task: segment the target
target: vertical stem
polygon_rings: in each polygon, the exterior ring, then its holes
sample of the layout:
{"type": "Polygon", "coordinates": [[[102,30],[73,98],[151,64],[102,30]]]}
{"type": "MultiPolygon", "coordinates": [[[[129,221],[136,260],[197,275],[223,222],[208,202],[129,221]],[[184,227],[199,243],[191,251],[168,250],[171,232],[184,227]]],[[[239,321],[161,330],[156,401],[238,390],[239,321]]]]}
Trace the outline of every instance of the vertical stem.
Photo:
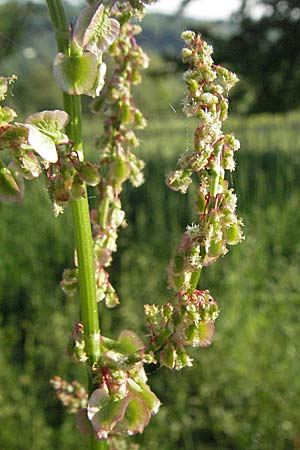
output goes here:
{"type": "MultiPolygon", "coordinates": [[[[91,363],[95,362],[99,357],[99,348],[100,334],[96,295],[93,243],[91,229],[86,186],[84,186],[85,192],[85,196],[79,200],[72,201],[72,206],[78,264],[79,269],[80,285],[81,314],[85,332],[86,346],[87,353],[91,363]]],[[[81,101],[80,96],[73,96],[63,93],[64,107],[70,118],[66,131],[81,159],[83,159],[81,127],[81,101]]],[[[46,0],[55,32],[56,36],[58,50],[68,54],[69,44],[69,31],[63,5],[61,0],[46,0]]]]}
{"type": "Polygon", "coordinates": [[[211,197],[215,197],[217,195],[218,191],[219,184],[221,171],[221,160],[220,162],[221,154],[221,149],[220,149],[217,154],[216,157],[216,162],[215,167],[211,170],[211,174],[210,193],[211,197]]]}
{"type": "MultiPolygon", "coordinates": [[[[85,196],[78,200],[72,202],[72,208],[76,247],[79,272],[81,312],[85,335],[86,351],[91,364],[98,360],[100,355],[100,331],[96,295],[95,273],[94,260],[94,253],[86,185],[84,185],[85,196]]],[[[70,120],[66,130],[70,140],[74,143],[74,147],[82,161],[84,158],[82,143],[81,101],[80,96],[73,96],[63,93],[64,110],[69,114],[70,120]]],[[[55,33],[58,51],[68,54],[69,50],[69,31],[63,4],[61,0],[46,0],[55,33]]],[[[90,445],[90,450],[108,450],[107,441],[100,442],[92,437],[90,445]]],[[[89,393],[91,393],[93,387],[91,378],[89,381],[89,393]]]]}

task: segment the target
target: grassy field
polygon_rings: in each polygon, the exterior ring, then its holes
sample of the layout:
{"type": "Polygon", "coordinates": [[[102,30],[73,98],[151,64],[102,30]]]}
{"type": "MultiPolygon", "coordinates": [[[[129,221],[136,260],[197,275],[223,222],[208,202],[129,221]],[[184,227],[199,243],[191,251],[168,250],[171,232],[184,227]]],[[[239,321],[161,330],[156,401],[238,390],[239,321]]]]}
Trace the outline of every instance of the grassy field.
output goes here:
{"type": "MultiPolygon", "coordinates": [[[[153,420],[143,436],[132,438],[146,450],[277,450],[300,449],[300,399],[299,354],[300,327],[297,316],[300,306],[300,174],[299,112],[283,115],[266,115],[231,119],[227,125],[241,141],[237,170],[232,177],[239,196],[239,213],[244,217],[246,240],[215,265],[205,270],[199,286],[210,289],[222,308],[213,347],[194,352],[195,367],[176,373],[162,369],[151,374],[150,383],[163,402],[162,410],[153,420]]],[[[75,430],[73,418],[66,416],[47,383],[51,376],[59,374],[70,380],[83,374],[67,360],[64,349],[78,312],[77,303],[65,299],[58,286],[63,268],[71,263],[73,239],[69,211],[58,219],[50,218],[50,204],[45,194],[36,183],[28,187],[25,203],[21,205],[0,204],[1,257],[0,262],[0,387],[0,418],[4,426],[0,434],[0,449],[10,450],[85,450],[84,442],[75,430]]],[[[114,335],[123,327],[145,333],[141,319],[144,303],[162,302],[169,296],[166,287],[166,266],[186,224],[193,221],[193,195],[184,196],[169,191],[164,184],[165,173],[175,165],[178,154],[192,144],[193,126],[169,106],[159,119],[150,114],[148,131],[141,133],[141,156],[146,162],[146,183],[137,190],[128,187],[124,193],[128,226],[120,235],[120,251],[114,261],[112,278],[120,294],[121,306],[113,311],[106,311],[102,326],[104,332],[114,335]]],[[[93,142],[91,136],[97,125],[92,121],[86,133],[87,146],[92,152],[93,142]]]]}

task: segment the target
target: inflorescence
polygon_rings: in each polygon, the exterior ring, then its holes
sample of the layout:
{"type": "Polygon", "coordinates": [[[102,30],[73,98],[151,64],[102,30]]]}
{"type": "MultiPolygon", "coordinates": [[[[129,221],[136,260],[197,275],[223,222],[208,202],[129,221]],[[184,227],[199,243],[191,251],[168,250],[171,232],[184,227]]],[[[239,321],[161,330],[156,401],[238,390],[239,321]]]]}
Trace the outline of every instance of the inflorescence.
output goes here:
{"type": "MultiPolygon", "coordinates": [[[[149,338],[145,345],[133,331],[124,330],[116,340],[100,336],[100,360],[91,364],[85,346],[84,325],[80,322],[75,326],[68,347],[69,355],[79,363],[87,365],[95,389],[89,395],[76,380],[70,384],[58,377],[54,377],[51,382],[58,396],[70,412],[77,414],[77,426],[83,432],[92,434],[99,440],[110,438],[111,448],[122,448],[118,436],[142,432],[153,414],[157,413],[161,403],[147,384],[144,363],[158,364],[178,370],[193,363],[188,351],[188,347],[203,347],[211,344],[214,333],[214,324],[220,308],[208,290],[197,289],[202,267],[210,264],[228,252],[228,246],[237,244],[242,238],[242,222],[236,215],[237,198],[225,175],[235,169],[235,153],[239,148],[239,142],[232,133],[226,135],[221,127],[228,114],[228,93],[238,80],[235,74],[213,62],[212,47],[192,31],[185,31],[182,36],[186,45],[182,52],[182,60],[190,66],[183,76],[187,91],[183,104],[184,115],[198,119],[193,148],[183,152],[178,161],[178,168],[168,175],[167,184],[172,190],[186,193],[195,178],[197,184],[196,221],[187,227],[168,269],[168,283],[173,292],[172,299],[162,306],[144,305],[149,338]]],[[[96,207],[91,211],[91,222],[93,231],[97,297],[110,308],[119,304],[117,295],[109,280],[108,269],[117,246],[118,229],[126,224],[120,198],[124,183],[128,180],[136,187],[144,182],[142,171],[144,164],[132,151],[140,145],[134,130],[145,128],[146,122],[133,100],[132,86],[141,82],[140,72],[148,66],[148,58],[134,38],[142,29],[129,21],[133,18],[141,19],[146,4],[154,3],[150,0],[115,1],[111,9],[91,1],[81,13],[71,32],[69,54],[59,53],[54,60],[54,75],[62,90],[71,95],[88,95],[95,98],[92,111],[104,114],[104,132],[97,144],[100,156],[97,164],[83,161],[64,131],[69,118],[65,111],[45,111],[30,115],[24,123],[15,122],[16,114],[10,107],[0,106],[0,151],[9,152],[11,161],[8,165],[0,158],[0,201],[20,201],[24,193],[24,179],[32,180],[44,174],[48,192],[57,215],[70,201],[86,196],[84,184],[94,187],[98,198],[96,207]],[[108,53],[114,69],[105,82],[106,64],[103,60],[104,53],[108,53]]],[[[67,295],[73,295],[78,289],[78,268],[65,269],[62,285],[67,295]]],[[[4,100],[14,79],[1,77],[0,82],[0,101],[4,100]]]]}

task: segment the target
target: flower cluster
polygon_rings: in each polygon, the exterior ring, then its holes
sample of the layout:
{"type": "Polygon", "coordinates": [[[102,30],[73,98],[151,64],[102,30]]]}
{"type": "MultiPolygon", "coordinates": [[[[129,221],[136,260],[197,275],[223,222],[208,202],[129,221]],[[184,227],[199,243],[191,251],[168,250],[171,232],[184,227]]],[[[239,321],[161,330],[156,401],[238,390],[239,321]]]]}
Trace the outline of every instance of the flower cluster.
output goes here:
{"type": "MultiPolygon", "coordinates": [[[[122,24],[118,38],[109,50],[115,62],[115,70],[107,85],[102,110],[105,116],[104,127],[104,135],[99,144],[101,152],[101,171],[102,181],[99,187],[100,196],[97,210],[92,211],[92,218],[96,257],[96,264],[98,295],[99,300],[105,297],[106,306],[114,306],[117,302],[117,297],[108,279],[106,268],[110,265],[112,252],[116,251],[116,243],[119,227],[125,224],[125,214],[122,209],[120,198],[123,183],[128,180],[136,187],[143,183],[144,179],[141,171],[145,164],[131,151],[138,146],[139,142],[133,130],[135,128],[143,128],[146,124],[144,117],[134,103],[131,90],[133,85],[137,84],[141,81],[140,70],[146,68],[149,60],[137,43],[134,36],[140,31],[140,27],[126,22],[122,24]]],[[[115,10],[116,17],[119,16],[115,10]]]]}
{"type": "Polygon", "coordinates": [[[211,344],[214,331],[214,323],[219,313],[218,305],[207,290],[196,290],[203,265],[208,265],[227,253],[227,246],[237,244],[243,237],[241,229],[242,223],[236,215],[237,198],[225,177],[226,172],[235,170],[234,154],[239,148],[239,141],[231,134],[223,134],[222,123],[227,118],[228,106],[227,93],[238,80],[235,74],[224,68],[214,64],[212,57],[213,48],[192,31],[185,31],[182,36],[186,44],[182,52],[183,62],[190,65],[183,77],[188,90],[183,103],[183,110],[187,117],[196,117],[199,123],[195,131],[193,148],[183,153],[180,157],[178,163],[179,168],[168,175],[167,184],[172,190],[186,193],[193,180],[192,175],[196,175],[198,181],[196,207],[197,219],[195,223],[187,227],[168,269],[168,286],[175,291],[176,304],[168,303],[161,307],[146,305],[145,310],[146,318],[151,337],[152,347],[160,350],[158,358],[161,364],[176,369],[191,365],[192,361],[186,351],[187,346],[205,346],[211,344]]]}
{"type": "Polygon", "coordinates": [[[167,184],[171,189],[185,193],[192,182],[192,174],[196,175],[198,180],[196,209],[198,219],[196,223],[188,226],[169,268],[169,284],[175,291],[186,290],[197,287],[192,283],[194,273],[228,252],[227,245],[236,245],[243,237],[241,229],[242,223],[236,215],[236,196],[225,177],[227,171],[233,171],[235,167],[234,154],[239,148],[239,141],[232,134],[225,134],[222,130],[222,122],[227,118],[228,108],[227,93],[238,80],[236,75],[223,67],[214,64],[212,57],[213,48],[192,31],[185,31],[182,36],[186,44],[182,52],[183,63],[189,63],[189,68],[185,73],[183,78],[187,87],[187,94],[183,103],[183,110],[187,117],[196,117],[199,123],[195,131],[193,148],[183,153],[178,162],[179,168],[171,173],[167,179],[167,184]]]}
{"type": "MultiPolygon", "coordinates": [[[[100,109],[105,118],[103,137],[99,140],[98,145],[101,154],[99,163],[101,180],[97,188],[99,199],[97,208],[91,211],[91,219],[93,230],[95,257],[97,297],[98,301],[105,301],[106,306],[110,308],[116,306],[119,302],[116,292],[109,280],[107,269],[112,261],[112,253],[116,251],[117,245],[118,230],[120,226],[126,226],[125,213],[122,209],[120,197],[124,183],[128,180],[136,187],[140,186],[144,180],[142,172],[144,164],[132,151],[139,146],[139,142],[133,130],[144,128],[146,122],[141,112],[134,104],[132,92],[132,86],[141,83],[140,72],[148,66],[148,58],[136,41],[135,35],[140,32],[141,28],[128,22],[129,18],[136,14],[137,10],[130,4],[123,2],[120,10],[116,5],[111,13],[121,24],[118,36],[114,43],[109,47],[109,53],[114,61],[114,70],[111,78],[107,80],[106,88],[94,103],[93,109],[96,114],[100,109]]],[[[74,271],[66,271],[62,283],[64,287],[69,285],[68,278],[70,273],[74,276],[74,271]]]]}
{"type": "MultiPolygon", "coordinates": [[[[120,197],[123,183],[129,180],[136,188],[144,182],[142,171],[144,164],[132,151],[140,144],[133,130],[144,128],[146,122],[140,110],[135,106],[131,90],[132,86],[141,82],[140,71],[148,67],[148,58],[136,41],[134,36],[141,31],[140,26],[129,23],[129,19],[140,15],[144,8],[143,3],[139,1],[137,6],[127,2],[117,2],[110,13],[114,17],[108,18],[107,13],[103,16],[103,5],[96,10],[92,5],[81,13],[75,27],[74,38],[78,45],[84,46],[86,41],[85,51],[95,52],[107,50],[114,63],[114,69],[110,78],[106,82],[106,89],[94,100],[93,109],[95,113],[101,111],[104,115],[104,133],[98,143],[100,158],[98,166],[89,166],[89,173],[94,170],[93,174],[98,177],[94,185],[97,185],[98,201],[97,207],[91,211],[95,256],[96,285],[98,302],[104,300],[107,307],[111,308],[117,305],[119,301],[115,290],[110,282],[107,270],[112,260],[112,254],[117,248],[118,228],[126,225],[125,213],[122,209],[120,197]],[[101,30],[97,32],[97,39],[90,40],[89,37],[97,21],[105,16],[107,23],[104,28],[102,21],[101,30]],[[122,24],[116,27],[116,22],[122,24]],[[93,19],[91,16],[93,10],[93,19]]],[[[78,272],[76,268],[65,270],[62,285],[66,293],[73,294],[78,286],[78,272]]],[[[75,183],[76,191],[80,192],[80,184],[75,183]]],[[[72,187],[74,191],[74,182],[72,187]]]]}
{"type": "Polygon", "coordinates": [[[179,370],[186,366],[192,366],[192,360],[189,356],[186,350],[186,346],[201,347],[210,346],[214,332],[214,323],[219,313],[219,307],[208,291],[204,291],[194,290],[193,293],[182,292],[178,295],[176,304],[168,303],[160,308],[155,305],[145,305],[145,311],[147,324],[151,338],[150,342],[156,347],[160,364],[172,368],[179,370]]]}
{"type": "Polygon", "coordinates": [[[24,179],[31,180],[38,178],[41,174],[45,175],[47,190],[54,207],[55,214],[59,213],[70,200],[76,200],[85,195],[84,183],[94,186],[100,182],[100,178],[98,166],[89,162],[80,161],[79,155],[74,151],[73,146],[68,137],[63,131],[69,120],[68,113],[59,110],[38,112],[29,116],[24,123],[13,122],[17,114],[10,108],[0,106],[0,150],[9,152],[11,161],[8,167],[0,159],[0,200],[5,201],[18,201],[23,198],[24,190],[24,179]]]}
{"type": "MultiPolygon", "coordinates": [[[[160,405],[159,400],[151,390],[147,383],[147,378],[143,367],[144,351],[144,346],[135,333],[125,330],[119,336],[117,341],[101,336],[101,359],[92,367],[92,378],[95,389],[77,414],[77,423],[80,430],[85,433],[93,433],[99,440],[107,438],[109,434],[120,434],[130,435],[143,432],[144,428],[149,422],[151,415],[157,413],[160,405]]],[[[83,325],[79,323],[74,329],[71,346],[74,357],[80,362],[86,361],[85,355],[83,325]]],[[[62,389],[59,385],[58,394],[65,404],[69,401],[69,397],[65,398],[61,393],[62,389]]]]}
{"type": "MultiPolygon", "coordinates": [[[[169,287],[176,291],[173,300],[164,306],[146,305],[145,310],[149,339],[145,346],[132,331],[124,330],[116,340],[101,336],[98,325],[89,329],[89,321],[75,325],[67,350],[72,359],[87,366],[90,384],[88,394],[78,382],[68,383],[57,376],[50,380],[58,396],[69,412],[76,413],[78,428],[84,433],[92,434],[99,440],[110,439],[112,448],[121,449],[118,435],[130,435],[142,432],[160,406],[160,402],[148,385],[143,363],[157,363],[175,370],[192,365],[192,360],[187,351],[188,347],[205,347],[212,342],[215,321],[219,313],[219,306],[207,290],[198,290],[197,285],[202,267],[209,264],[227,252],[227,246],[236,244],[242,239],[241,222],[236,215],[236,197],[226,178],[226,172],[235,170],[234,153],[239,149],[239,143],[232,134],[223,134],[222,123],[227,118],[228,106],[227,93],[238,79],[233,73],[213,63],[211,47],[192,31],[182,33],[186,44],[182,53],[183,61],[190,66],[184,75],[187,91],[183,109],[187,117],[196,117],[199,122],[195,132],[193,149],[185,152],[178,161],[178,168],[168,176],[167,183],[171,189],[185,193],[191,184],[193,173],[198,179],[196,210],[197,222],[187,227],[168,269],[169,287]]],[[[49,194],[57,215],[69,201],[74,201],[86,196],[86,184],[95,188],[97,203],[91,214],[95,270],[95,281],[98,301],[104,300],[107,307],[114,307],[119,301],[107,271],[116,250],[119,228],[126,225],[121,199],[123,183],[129,180],[133,186],[140,186],[144,180],[142,172],[144,164],[132,151],[140,145],[134,130],[145,128],[146,122],[133,100],[132,86],[141,82],[140,72],[148,66],[148,58],[138,44],[135,37],[141,30],[138,25],[130,23],[131,18],[140,19],[151,0],[117,0],[110,3],[110,9],[101,2],[88,1],[64,43],[64,52],[57,55],[54,62],[54,75],[61,89],[69,95],[88,95],[95,98],[93,112],[101,111],[104,121],[104,132],[97,145],[100,154],[98,163],[85,162],[77,144],[71,142],[64,130],[70,118],[65,111],[45,111],[30,115],[23,123],[15,122],[16,114],[10,107],[0,106],[0,150],[10,154],[11,161],[8,165],[0,159],[0,200],[17,201],[23,197],[25,179],[35,179],[44,173],[49,194]],[[113,69],[103,90],[106,67],[103,57],[105,51],[110,59],[113,69]]],[[[61,286],[69,296],[77,292],[79,284],[79,272],[75,255],[75,268],[65,270],[61,286]]],[[[5,78],[0,79],[0,101],[4,100],[15,77],[5,78]]]]}
{"type": "MultiPolygon", "coordinates": [[[[85,169],[80,164],[76,155],[71,159],[69,153],[70,142],[67,135],[62,131],[69,120],[68,114],[61,110],[39,112],[29,116],[24,123],[19,123],[14,120],[17,116],[16,112],[7,106],[0,106],[0,150],[9,154],[5,159],[11,161],[7,167],[0,158],[0,200],[5,201],[17,201],[22,200],[24,192],[24,179],[30,180],[38,178],[43,173],[49,179],[48,186],[53,202],[66,202],[71,196],[72,186],[76,175],[81,182],[85,179],[85,169]]],[[[0,96],[3,101],[7,93],[9,85],[16,77],[2,78],[0,80],[0,96]]]]}
{"type": "MultiPolygon", "coordinates": [[[[128,435],[143,431],[150,418],[159,408],[159,401],[149,388],[143,366],[145,362],[158,363],[169,368],[178,370],[192,365],[192,359],[188,353],[188,347],[204,347],[211,344],[214,333],[214,325],[219,313],[219,306],[208,291],[196,289],[202,268],[227,252],[227,245],[237,244],[242,238],[241,228],[242,224],[235,214],[237,198],[225,177],[225,170],[234,171],[234,153],[239,147],[239,143],[232,134],[223,134],[222,123],[227,117],[228,101],[225,95],[237,80],[234,74],[219,66],[214,65],[211,56],[212,48],[192,32],[186,32],[183,36],[188,46],[183,51],[183,60],[191,66],[184,76],[188,91],[183,107],[187,116],[196,116],[199,121],[194,138],[194,149],[186,152],[179,158],[179,169],[169,175],[167,182],[171,189],[185,193],[192,182],[192,173],[196,174],[199,183],[197,189],[197,222],[187,227],[169,267],[169,285],[175,292],[174,299],[163,306],[145,305],[145,312],[150,341],[144,346],[133,332],[123,331],[117,341],[101,336],[101,358],[91,367],[94,389],[86,404],[77,414],[78,427],[83,432],[94,434],[99,440],[123,433],[128,435]]],[[[121,206],[120,196],[123,183],[129,179],[135,186],[142,182],[142,163],[131,151],[139,144],[132,128],[144,127],[144,118],[134,104],[131,93],[131,85],[140,82],[139,70],[147,66],[148,60],[136,43],[134,36],[140,29],[124,20],[126,9],[124,3],[122,8],[113,11],[121,24],[119,37],[108,50],[115,61],[115,70],[101,96],[94,102],[94,111],[101,109],[105,117],[104,136],[98,143],[101,150],[99,194],[99,206],[91,212],[96,264],[96,278],[99,301],[103,298],[108,306],[114,306],[118,301],[114,290],[109,281],[106,269],[110,265],[112,252],[116,250],[118,228],[124,224],[125,214],[121,206]]],[[[82,364],[87,361],[83,326],[79,323],[75,327],[69,347],[70,355],[82,364]]],[[[73,292],[78,283],[76,269],[66,271],[63,286],[66,291],[73,292]]],[[[132,5],[127,5],[127,13],[132,12],[132,5]]]]}
{"type": "Polygon", "coordinates": [[[83,386],[79,382],[75,380],[71,383],[69,383],[57,376],[55,376],[50,380],[51,386],[55,389],[57,396],[66,408],[69,413],[74,414],[79,410],[87,405],[88,396],[83,386]]]}

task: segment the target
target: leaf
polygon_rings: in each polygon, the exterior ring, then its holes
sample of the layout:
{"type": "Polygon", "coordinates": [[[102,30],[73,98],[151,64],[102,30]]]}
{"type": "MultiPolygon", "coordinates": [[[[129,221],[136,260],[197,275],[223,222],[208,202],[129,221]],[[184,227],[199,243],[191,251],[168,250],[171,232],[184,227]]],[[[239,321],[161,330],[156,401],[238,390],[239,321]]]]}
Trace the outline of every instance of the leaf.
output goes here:
{"type": "Polygon", "coordinates": [[[83,9],[77,20],[74,31],[74,39],[77,44],[83,48],[97,55],[98,54],[103,52],[108,49],[110,45],[114,42],[119,32],[120,26],[117,20],[108,17],[103,4],[98,5],[96,4],[92,4],[83,9]]]}
{"type": "Polygon", "coordinates": [[[55,144],[52,139],[43,133],[39,131],[39,130],[36,126],[28,124],[23,125],[28,129],[28,143],[42,158],[51,163],[57,162],[58,156],[55,144]]]}
{"type": "Polygon", "coordinates": [[[87,412],[87,408],[81,408],[76,414],[76,425],[79,431],[83,433],[84,434],[90,434],[94,431],[91,423],[88,419],[87,412]]]}
{"type": "Polygon", "coordinates": [[[105,63],[101,63],[98,67],[98,74],[95,82],[93,87],[90,91],[86,92],[86,95],[88,95],[94,98],[99,96],[100,93],[105,83],[105,78],[107,67],[105,63]]]}
{"type": "Polygon", "coordinates": [[[116,431],[130,435],[138,433],[142,433],[144,429],[148,424],[151,417],[151,413],[147,406],[147,405],[143,398],[138,394],[132,391],[127,397],[128,404],[126,410],[123,420],[116,426],[116,431]]]}
{"type": "Polygon", "coordinates": [[[65,111],[57,110],[50,111],[46,110],[41,112],[36,113],[28,117],[25,122],[26,124],[30,124],[35,126],[44,134],[50,137],[57,145],[67,143],[69,142],[68,136],[60,131],[65,127],[69,120],[69,116],[65,111]]]}
{"type": "Polygon", "coordinates": [[[87,414],[99,439],[106,439],[108,435],[116,425],[119,422],[124,418],[125,413],[129,400],[128,396],[121,400],[112,400],[110,397],[107,389],[103,387],[94,391],[89,400],[87,410],[87,414]]]}
{"type": "Polygon", "coordinates": [[[145,383],[141,384],[140,385],[141,389],[140,396],[142,397],[151,413],[152,414],[157,414],[160,407],[161,403],[157,396],[152,392],[149,386],[145,383]]]}
{"type": "Polygon", "coordinates": [[[128,330],[123,330],[120,334],[118,338],[118,350],[122,353],[126,355],[129,355],[143,348],[144,346],[143,342],[141,340],[138,336],[137,334],[132,331],[128,330]]]}
{"type": "Polygon", "coordinates": [[[79,95],[84,94],[91,95],[90,92],[95,92],[95,86],[99,79],[99,70],[97,57],[93,54],[88,52],[80,55],[69,56],[62,53],[57,54],[54,61],[54,76],[60,88],[65,92],[71,95],[79,95]]]}

